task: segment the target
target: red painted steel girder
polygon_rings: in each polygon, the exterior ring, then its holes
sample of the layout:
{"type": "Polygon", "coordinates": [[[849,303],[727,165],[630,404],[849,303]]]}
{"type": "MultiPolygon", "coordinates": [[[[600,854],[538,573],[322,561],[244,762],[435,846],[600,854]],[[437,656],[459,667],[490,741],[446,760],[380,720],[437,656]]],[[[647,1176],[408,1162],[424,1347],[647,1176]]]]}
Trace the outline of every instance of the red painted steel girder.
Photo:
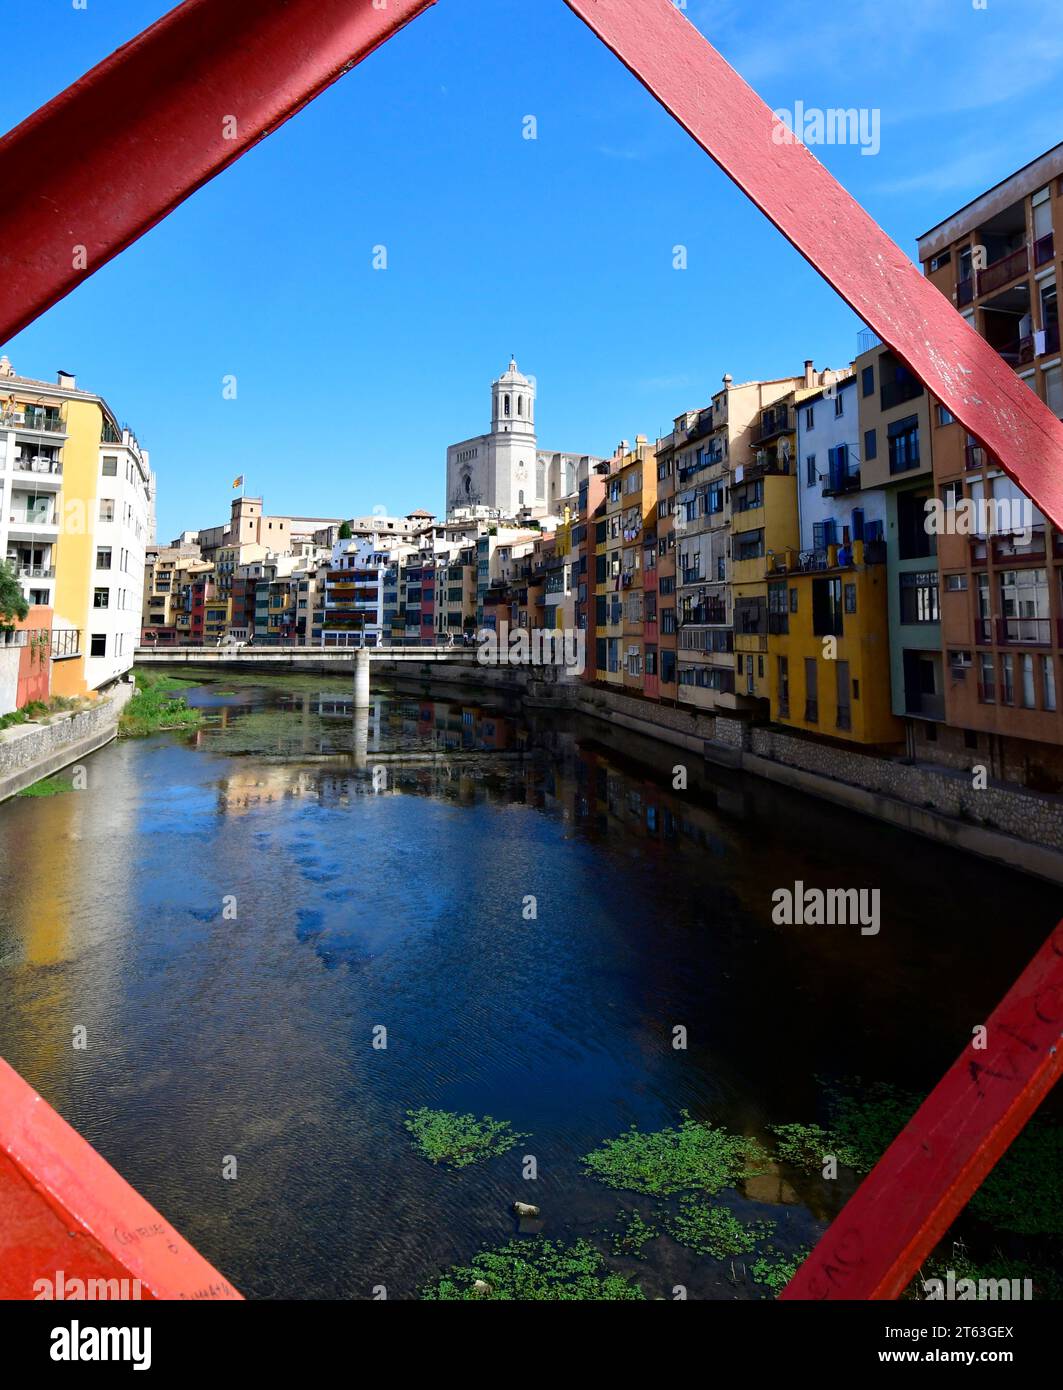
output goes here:
{"type": "Polygon", "coordinates": [[[369,0],[186,0],[0,139],[0,266],[0,341],[8,339],[151,228],[191,194],[279,126],[436,0],[389,0],[379,9],[369,0]]]}
{"type": "Polygon", "coordinates": [[[1056,524],[1063,528],[1063,425],[803,145],[776,139],[786,129],[762,100],[669,0],[564,0],[857,313],[1000,462],[1007,472],[1056,524]]]}
{"type": "Polygon", "coordinates": [[[909,1284],[922,1263],[1058,1079],[1063,1068],[1063,927],[1061,923],[988,1020],[985,1050],[969,1044],[844,1207],[780,1297],[789,1300],[895,1300],[909,1284]]]}
{"type": "Polygon", "coordinates": [[[207,1261],[4,1061],[0,1058],[0,1300],[30,1300],[40,1296],[34,1285],[43,1278],[52,1281],[54,1297],[61,1270],[69,1298],[73,1280],[129,1280],[126,1296],[137,1296],[132,1280],[141,1280],[140,1296],[147,1299],[238,1300],[243,1296],[207,1261]]]}

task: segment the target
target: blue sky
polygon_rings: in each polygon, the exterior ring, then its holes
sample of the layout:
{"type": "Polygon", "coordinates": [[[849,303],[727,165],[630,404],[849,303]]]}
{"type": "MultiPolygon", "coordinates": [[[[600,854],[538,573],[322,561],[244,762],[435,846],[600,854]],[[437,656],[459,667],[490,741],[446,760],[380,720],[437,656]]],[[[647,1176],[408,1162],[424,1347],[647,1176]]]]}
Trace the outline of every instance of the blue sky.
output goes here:
{"type": "MultiPolygon", "coordinates": [[[[844,366],[855,352],[856,318],[559,0],[443,0],[4,349],[22,374],[47,378],[67,368],[137,430],[159,476],[159,539],[225,519],[236,474],[277,513],[344,515],[443,507],[445,446],[488,427],[489,384],[513,354],[538,379],[541,446],[608,455],[619,438],[662,433],[679,411],[705,404],[726,371],[739,380],[790,374],[810,355],[821,366],[844,366]],[[388,246],[389,269],[372,270],[373,245],[388,246]],[[674,245],[688,247],[688,270],[672,269],[674,245]],[[223,377],[237,376],[237,400],[222,399],[223,377]],[[536,116],[538,140],[522,139],[522,120],[536,116]]],[[[687,15],[773,107],[870,107],[881,111],[881,153],[871,158],[848,146],[814,151],[910,255],[919,233],[1060,139],[1063,43],[1058,0],[920,0],[814,6],[803,0],[688,0],[687,15]]],[[[80,11],[67,0],[0,0],[7,55],[0,116],[8,129],[171,6],[159,0],[92,0],[80,11]]]]}

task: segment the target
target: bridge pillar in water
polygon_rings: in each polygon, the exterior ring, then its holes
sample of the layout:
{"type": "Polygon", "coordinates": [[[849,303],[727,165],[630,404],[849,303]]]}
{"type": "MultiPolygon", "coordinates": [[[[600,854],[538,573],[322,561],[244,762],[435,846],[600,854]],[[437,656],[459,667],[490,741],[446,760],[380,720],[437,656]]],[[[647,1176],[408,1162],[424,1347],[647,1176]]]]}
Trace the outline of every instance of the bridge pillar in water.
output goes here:
{"type": "Polygon", "coordinates": [[[357,651],[355,657],[354,688],[354,710],[360,710],[370,708],[370,650],[362,648],[357,651]]]}

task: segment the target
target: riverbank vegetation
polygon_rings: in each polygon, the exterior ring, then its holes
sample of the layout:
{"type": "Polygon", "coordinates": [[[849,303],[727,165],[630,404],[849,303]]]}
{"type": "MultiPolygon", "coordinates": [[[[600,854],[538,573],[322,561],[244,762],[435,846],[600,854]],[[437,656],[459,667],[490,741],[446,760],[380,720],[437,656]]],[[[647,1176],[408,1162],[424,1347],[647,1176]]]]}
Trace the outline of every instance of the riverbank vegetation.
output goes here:
{"type": "Polygon", "coordinates": [[[155,671],[137,670],[135,674],[136,692],[126,705],[119,718],[119,735],[123,737],[140,737],[169,730],[190,730],[199,727],[203,718],[201,711],[190,708],[184,698],[175,692],[196,683],[155,671]]]}
{"type": "Polygon", "coordinates": [[[75,697],[53,696],[46,701],[30,701],[19,709],[10,712],[0,717],[0,731],[27,723],[48,723],[52,716],[62,713],[76,711],[86,706],[88,702],[75,697]]]}

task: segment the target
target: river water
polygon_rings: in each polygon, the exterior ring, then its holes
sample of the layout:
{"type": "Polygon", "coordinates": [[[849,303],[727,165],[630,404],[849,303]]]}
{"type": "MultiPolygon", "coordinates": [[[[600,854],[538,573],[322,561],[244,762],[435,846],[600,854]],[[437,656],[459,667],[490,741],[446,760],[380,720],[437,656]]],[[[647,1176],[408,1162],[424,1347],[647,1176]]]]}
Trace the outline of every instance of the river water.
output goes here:
{"type": "MultiPolygon", "coordinates": [[[[88,760],[85,789],[0,806],[0,1052],[248,1297],[409,1298],[443,1269],[514,1236],[513,1200],[539,1205],[546,1236],[597,1242],[630,1199],[585,1177],[579,1158],[634,1123],[647,1130],[675,1124],[681,1112],[759,1137],[768,1123],[824,1120],[824,1085],[853,1076],[926,1091],[955,1057],[1059,918],[1059,891],[790,792],[719,770],[604,724],[509,709],[494,697],[437,699],[380,691],[367,721],[355,722],[345,680],[223,677],[185,693],[208,713],[201,732],[115,743],[88,760]],[[502,1118],[530,1137],[510,1153],[453,1173],[421,1159],[402,1126],[406,1110],[421,1106],[502,1118]],[[773,925],[771,891],[795,884],[881,890],[881,930],[773,925]],[[689,761],[689,788],[673,790],[674,766],[689,761]],[[537,1180],[522,1178],[524,1155],[535,1156],[537,1180]],[[88,1047],[71,1046],[75,1027],[87,1028],[88,1047]]],[[[778,1173],[726,1197],[739,1214],[771,1215],[782,1251],[813,1241],[852,1186],[778,1173]]],[[[637,1275],[650,1298],[684,1284],[692,1298],[762,1297],[765,1291],[664,1237],[613,1267],[637,1275]]]]}

